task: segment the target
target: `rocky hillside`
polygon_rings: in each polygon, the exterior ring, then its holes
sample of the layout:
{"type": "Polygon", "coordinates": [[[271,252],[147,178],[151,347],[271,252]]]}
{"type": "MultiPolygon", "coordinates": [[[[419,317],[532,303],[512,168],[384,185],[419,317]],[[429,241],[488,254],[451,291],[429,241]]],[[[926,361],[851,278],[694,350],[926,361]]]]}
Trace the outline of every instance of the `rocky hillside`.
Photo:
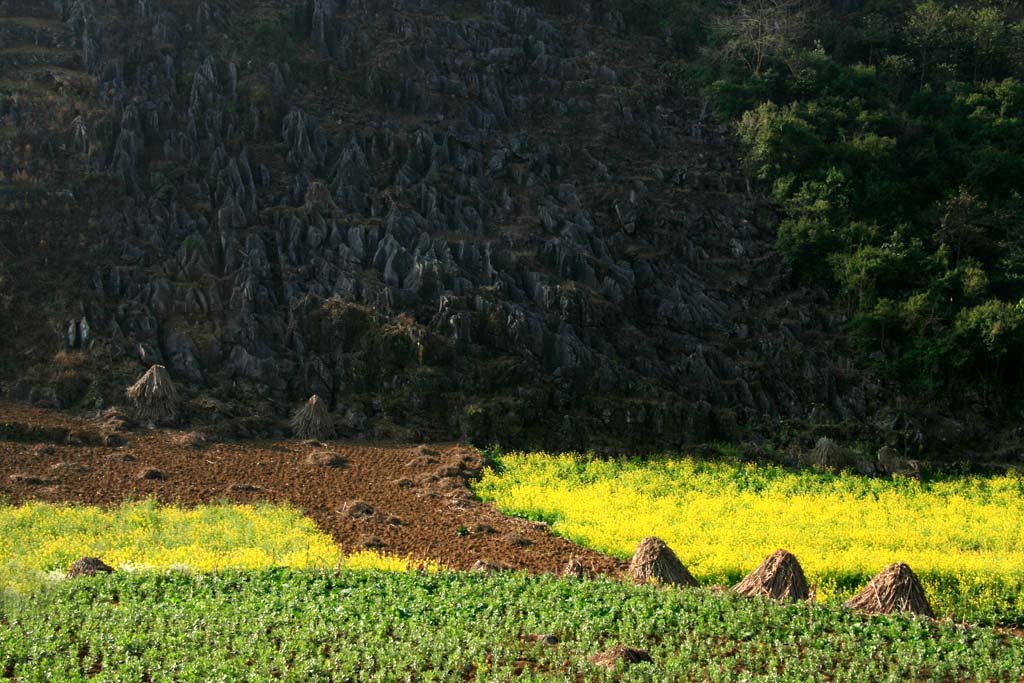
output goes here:
{"type": "MultiPolygon", "coordinates": [[[[0,315],[7,319],[0,358],[5,394],[26,402],[91,409],[123,401],[123,389],[152,363],[165,363],[188,400],[187,421],[220,425],[240,437],[272,428],[313,392],[328,400],[342,435],[367,438],[462,438],[525,445],[646,448],[709,440],[746,439],[786,426],[825,425],[830,431],[896,440],[909,451],[921,446],[919,425],[895,409],[896,399],[845,355],[838,332],[844,322],[820,292],[796,289],[774,248],[772,208],[749,191],[724,130],[713,125],[704,106],[659,66],[664,44],[623,34],[621,18],[597,2],[547,3],[543,10],[499,0],[259,0],[4,0],[0,9],[0,315]]],[[[966,426],[946,419],[942,432],[963,439],[966,426]]]]}

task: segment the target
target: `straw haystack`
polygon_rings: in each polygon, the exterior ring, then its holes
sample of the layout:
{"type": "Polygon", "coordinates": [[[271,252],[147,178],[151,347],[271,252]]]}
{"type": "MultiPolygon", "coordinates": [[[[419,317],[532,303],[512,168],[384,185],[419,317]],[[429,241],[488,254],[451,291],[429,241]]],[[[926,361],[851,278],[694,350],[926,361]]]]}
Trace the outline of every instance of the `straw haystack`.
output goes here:
{"type": "Polygon", "coordinates": [[[650,536],[640,542],[631,560],[629,568],[629,574],[635,581],[643,583],[651,581],[663,584],[697,587],[698,583],[670,548],[659,538],[650,536]]]}
{"type": "Polygon", "coordinates": [[[811,453],[812,464],[821,469],[840,469],[844,467],[848,464],[848,453],[838,444],[833,440],[827,437],[820,437],[811,453]]]}
{"type": "Polygon", "coordinates": [[[780,549],[768,556],[757,568],[734,587],[733,591],[746,596],[761,596],[776,600],[807,600],[809,593],[808,585],[802,569],[795,556],[784,549],[780,549]]]}
{"type": "Polygon", "coordinates": [[[115,570],[100,559],[95,557],[84,556],[74,562],[68,570],[67,575],[70,578],[81,576],[93,576],[98,572],[112,573],[115,570]]]}
{"type": "Polygon", "coordinates": [[[318,395],[313,394],[305,405],[296,411],[292,418],[291,424],[295,436],[299,438],[324,440],[333,438],[335,433],[334,425],[327,405],[318,395]]]}
{"type": "Polygon", "coordinates": [[[178,414],[178,406],[179,400],[177,391],[166,368],[162,365],[153,365],[142,375],[138,381],[126,390],[127,398],[137,419],[147,422],[171,422],[175,420],[178,414]]]}
{"type": "Polygon", "coordinates": [[[872,578],[864,589],[843,604],[847,607],[874,614],[888,614],[896,612],[909,612],[930,617],[934,616],[926,595],[917,577],[908,565],[900,562],[888,566],[872,578]]]}

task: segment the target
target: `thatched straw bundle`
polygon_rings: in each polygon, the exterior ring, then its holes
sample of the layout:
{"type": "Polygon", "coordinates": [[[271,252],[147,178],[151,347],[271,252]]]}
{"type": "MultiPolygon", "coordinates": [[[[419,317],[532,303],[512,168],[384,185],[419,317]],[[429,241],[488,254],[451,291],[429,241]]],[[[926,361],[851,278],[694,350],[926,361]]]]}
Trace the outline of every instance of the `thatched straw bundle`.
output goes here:
{"type": "Polygon", "coordinates": [[[126,396],[137,418],[149,422],[170,422],[177,418],[178,410],[178,395],[167,369],[162,365],[152,365],[138,381],[126,390],[126,396]]]}
{"type": "Polygon", "coordinates": [[[643,583],[651,581],[664,584],[697,587],[698,583],[681,562],[673,551],[660,538],[649,536],[640,542],[630,562],[629,573],[633,580],[643,583]]]}
{"type": "Polygon", "coordinates": [[[823,469],[840,469],[848,464],[848,455],[846,451],[833,440],[827,437],[820,437],[811,453],[811,459],[813,464],[817,467],[823,469]]]}
{"type": "Polygon", "coordinates": [[[864,589],[843,604],[847,607],[875,614],[889,614],[895,612],[909,612],[930,617],[934,616],[926,595],[917,577],[907,564],[901,562],[892,564],[873,577],[864,589]]]}
{"type": "Polygon", "coordinates": [[[318,395],[314,394],[301,408],[296,411],[292,418],[291,424],[295,436],[299,438],[324,440],[333,438],[335,434],[334,426],[327,405],[318,395]]]}
{"type": "Polygon", "coordinates": [[[761,596],[776,600],[807,600],[809,593],[808,585],[801,566],[794,555],[783,549],[780,549],[768,556],[757,568],[734,587],[733,591],[746,596],[761,596]]]}
{"type": "Polygon", "coordinates": [[[75,561],[68,570],[67,575],[70,579],[79,576],[93,576],[98,572],[112,573],[115,570],[100,559],[95,557],[84,556],[75,561]]]}

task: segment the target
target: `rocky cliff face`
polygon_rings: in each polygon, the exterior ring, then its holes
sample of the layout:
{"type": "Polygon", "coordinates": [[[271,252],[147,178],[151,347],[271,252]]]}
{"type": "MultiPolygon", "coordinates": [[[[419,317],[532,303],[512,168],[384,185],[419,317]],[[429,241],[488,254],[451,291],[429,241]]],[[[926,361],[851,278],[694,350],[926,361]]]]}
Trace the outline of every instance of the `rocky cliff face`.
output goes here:
{"type": "Polygon", "coordinates": [[[342,434],[367,437],[463,438],[526,445],[651,447],[748,436],[789,420],[857,426],[886,405],[886,394],[835,347],[840,321],[820,293],[794,290],[773,244],[773,216],[743,181],[723,132],[659,65],[662,45],[622,34],[621,19],[597,2],[564,3],[545,12],[511,3],[431,0],[264,0],[247,4],[222,0],[7,0],[0,4],[1,272],[0,307],[12,339],[3,355],[6,392],[22,400],[92,408],[113,401],[150,363],[165,363],[190,401],[187,420],[231,423],[244,435],[266,418],[279,419],[314,392],[329,402],[342,434]]]}

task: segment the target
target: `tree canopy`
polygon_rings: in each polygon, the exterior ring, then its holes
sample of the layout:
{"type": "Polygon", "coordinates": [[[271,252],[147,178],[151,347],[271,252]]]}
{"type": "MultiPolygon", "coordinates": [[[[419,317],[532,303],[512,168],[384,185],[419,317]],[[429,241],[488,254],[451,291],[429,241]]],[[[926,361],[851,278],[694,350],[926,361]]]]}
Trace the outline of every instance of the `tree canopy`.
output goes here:
{"type": "Polygon", "coordinates": [[[776,246],[792,263],[796,279],[827,288],[849,313],[849,330],[864,353],[901,379],[909,389],[971,397],[1016,396],[1024,374],[1024,272],[1024,7],[1012,1],[744,0],[712,4],[701,0],[646,0],[623,12],[639,30],[670,30],[678,47],[677,63],[682,78],[701,87],[720,116],[734,124],[750,177],[762,183],[781,209],[776,246]]]}

